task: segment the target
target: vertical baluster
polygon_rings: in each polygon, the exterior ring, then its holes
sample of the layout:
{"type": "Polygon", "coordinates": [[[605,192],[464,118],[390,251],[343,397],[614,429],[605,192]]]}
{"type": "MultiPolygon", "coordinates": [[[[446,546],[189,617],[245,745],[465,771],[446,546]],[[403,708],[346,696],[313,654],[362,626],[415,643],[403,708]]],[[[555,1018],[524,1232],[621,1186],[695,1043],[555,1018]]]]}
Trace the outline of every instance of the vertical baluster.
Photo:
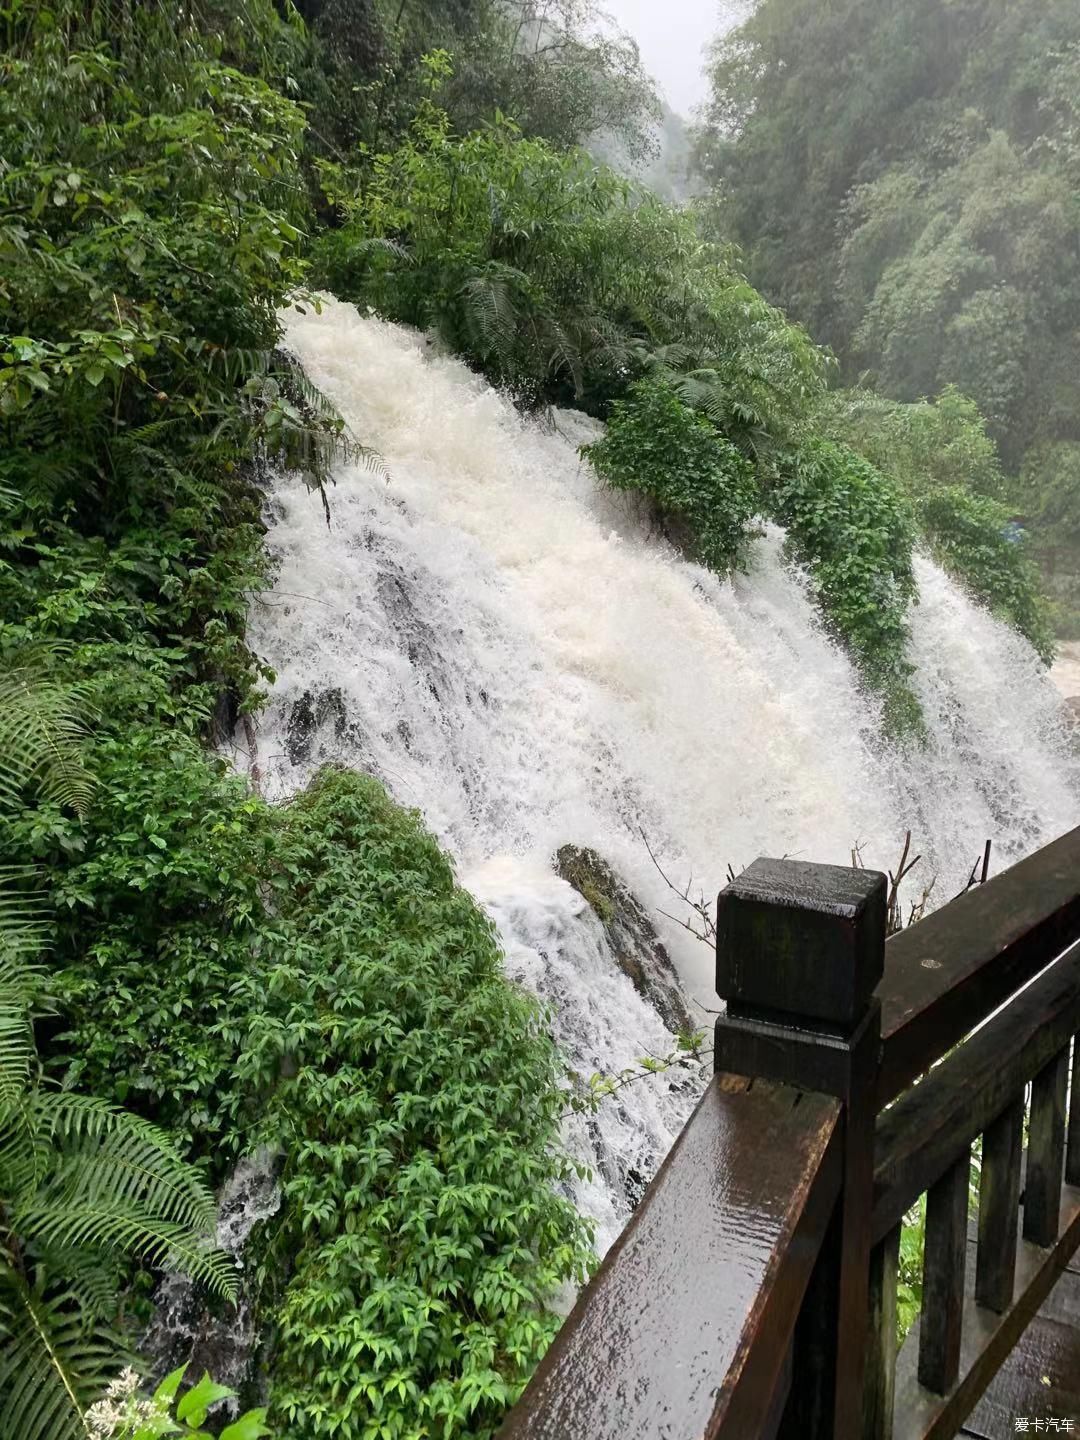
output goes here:
{"type": "Polygon", "coordinates": [[[1024,1095],[1019,1096],[984,1133],[979,1203],[978,1240],[975,1293],[977,1303],[1001,1314],[1008,1309],[1013,1300],[1019,1214],[1024,1109],[1024,1095]]]}
{"type": "Polygon", "coordinates": [[[1025,1193],[1023,1231],[1025,1238],[1042,1247],[1052,1246],[1058,1237],[1060,1214],[1060,1196],[1064,1161],[1065,1111],[1068,1053],[1067,1047],[1041,1070],[1032,1083],[1025,1193]]]}
{"type": "Polygon", "coordinates": [[[1065,1168],[1065,1180],[1071,1185],[1080,1186],[1080,1036],[1074,1038],[1067,1144],[1065,1168]]]}
{"type": "Polygon", "coordinates": [[[940,1395],[946,1394],[958,1380],[959,1369],[967,1235],[967,1222],[970,1155],[966,1149],[928,1193],[927,1202],[918,1377],[920,1384],[940,1395]]]}
{"type": "Polygon", "coordinates": [[[896,1357],[897,1289],[901,1227],[897,1226],[871,1251],[869,1290],[870,1296],[869,1339],[865,1378],[862,1434],[865,1440],[892,1440],[896,1357]]]}

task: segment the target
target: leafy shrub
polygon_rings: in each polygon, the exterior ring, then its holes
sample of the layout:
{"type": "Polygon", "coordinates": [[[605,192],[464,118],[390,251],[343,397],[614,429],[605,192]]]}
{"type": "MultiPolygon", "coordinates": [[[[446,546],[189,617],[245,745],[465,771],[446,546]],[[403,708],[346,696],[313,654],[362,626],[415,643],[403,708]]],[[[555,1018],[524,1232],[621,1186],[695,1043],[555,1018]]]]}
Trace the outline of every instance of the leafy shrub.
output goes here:
{"type": "Polygon", "coordinates": [[[563,1105],[558,1062],[536,1002],[506,984],[491,924],[454,880],[448,863],[415,814],[394,807],[376,782],[352,774],[325,772],[285,812],[286,848],[296,866],[280,904],[287,942],[264,975],[272,1006],[252,1014],[239,1072],[276,1091],[270,1123],[285,1147],[287,1219],[275,1245],[295,1266],[281,1315],[272,1409],[303,1436],[390,1437],[411,1433],[487,1435],[517,1394],[559,1324],[542,1305],[564,1278],[584,1276],[587,1228],[555,1188],[568,1174],[556,1144],[563,1105]]]}
{"type": "Polygon", "coordinates": [[[1001,498],[1005,483],[996,446],[974,401],[952,386],[946,386],[935,399],[906,404],[863,389],[832,391],[821,405],[817,418],[822,431],[831,438],[849,444],[892,480],[910,497],[919,497],[938,487],[959,486],[986,497],[1001,498]]]}
{"type": "Polygon", "coordinates": [[[581,449],[603,480],[614,488],[640,491],[654,503],[662,517],[675,519],[685,526],[691,551],[706,565],[721,572],[739,563],[744,553],[750,524],[759,500],[752,467],[732,442],[720,435],[707,419],[688,408],[664,381],[648,380],[633,385],[626,399],[615,403],[604,437],[581,449]]]}
{"type": "Polygon", "coordinates": [[[537,1005],[505,982],[491,925],[454,880],[448,863],[414,814],[395,808],[374,780],[328,771],[290,805],[276,810],[244,792],[241,782],[174,752],[155,755],[147,733],[143,782],[103,762],[87,857],[60,892],[74,909],[69,935],[81,932],[83,954],[63,976],[71,1028],[63,1045],[85,1083],[143,1100],[224,1167],[230,1154],[264,1141],[283,1149],[286,1212],[263,1263],[262,1313],[278,1329],[270,1412],[297,1434],[355,1436],[414,1433],[487,1435],[524,1382],[558,1324],[542,1304],[561,1280],[581,1276],[589,1255],[587,1228],[557,1190],[567,1173],[556,1143],[563,1104],[559,1065],[537,1005]]]}
{"type": "MultiPolygon", "coordinates": [[[[905,404],[864,392],[836,392],[819,412],[827,432],[850,443],[905,492],[913,504],[915,516],[937,559],[997,614],[1015,626],[1046,661],[1052,656],[1051,630],[1039,576],[1026,543],[1019,544],[1006,533],[1010,514],[1003,501],[1007,488],[995,445],[974,402],[948,386],[936,400],[905,404]]],[[[1033,497],[1030,489],[1016,502],[1026,507],[1033,497]]],[[[1063,491],[1053,487],[1059,505],[1063,491]]],[[[1051,533],[1047,523],[1041,533],[1051,533]]]]}
{"type": "Polygon", "coordinates": [[[824,386],[825,356],[745,283],[728,249],[703,243],[692,214],[661,203],[581,151],[562,151],[541,140],[527,138],[506,118],[459,136],[432,98],[449,79],[448,57],[430,55],[431,94],[421,106],[408,137],[359,175],[325,164],[322,176],[345,221],[316,242],[315,277],[345,298],[372,305],[389,318],[437,330],[451,347],[527,401],[568,400],[600,414],[655,360],[674,371],[680,384],[698,381],[691,403],[760,438],[773,426],[786,434],[824,386]]]}
{"type": "Polygon", "coordinates": [[[1054,639],[1046,603],[1041,598],[1038,575],[1023,538],[1011,538],[1007,530],[1011,512],[1003,504],[955,486],[935,490],[918,502],[917,511],[923,528],[937,557],[997,614],[1011,623],[1027,638],[1043,660],[1049,664],[1054,656],[1054,639]]]}
{"type": "Polygon", "coordinates": [[[905,658],[907,609],[917,590],[911,562],[915,531],[910,511],[896,487],[852,449],[828,440],[814,439],[790,456],[779,475],[770,499],[775,518],[787,528],[790,550],[807,568],[830,622],[851,650],[867,680],[885,695],[887,722],[897,731],[918,728],[918,705],[907,683],[912,669],[905,658]]]}

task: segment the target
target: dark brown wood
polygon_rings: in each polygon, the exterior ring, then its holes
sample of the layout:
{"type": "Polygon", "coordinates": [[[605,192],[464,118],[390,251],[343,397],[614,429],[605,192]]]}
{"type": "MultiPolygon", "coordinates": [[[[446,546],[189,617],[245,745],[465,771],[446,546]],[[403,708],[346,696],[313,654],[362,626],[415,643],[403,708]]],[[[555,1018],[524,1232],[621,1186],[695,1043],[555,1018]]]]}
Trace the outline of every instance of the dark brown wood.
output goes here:
{"type": "Polygon", "coordinates": [[[1036,1244],[1045,1247],[1053,1245],[1058,1236],[1060,1199],[1064,1160],[1065,1114],[1068,1049],[1062,1051],[1039,1072],[1032,1082],[1024,1202],[1024,1237],[1036,1244]]]}
{"type": "Polygon", "coordinates": [[[877,1119],[874,1236],[877,1240],[898,1223],[916,1199],[932,1185],[963,1147],[969,1147],[1066,1043],[1080,1024],[1080,946],[1071,950],[877,1119]]]}
{"type": "Polygon", "coordinates": [[[758,859],[730,883],[718,899],[716,989],[733,1013],[747,1007],[759,1015],[778,1012],[824,1023],[839,1030],[851,1030],[861,1018],[883,971],[887,877],[877,872],[788,860],[758,859]]]}
{"type": "Polygon", "coordinates": [[[869,1046],[873,1049],[873,1075],[864,1071],[861,1083],[873,1086],[880,1039],[880,1005],[872,999],[862,1020],[851,1034],[845,1035],[814,1029],[796,1029],[789,1016],[786,1025],[747,1014],[734,1015],[729,1011],[717,1017],[714,1028],[714,1055],[718,1069],[760,1078],[846,1099],[852,1092],[852,1057],[869,1046]]]}
{"type": "Polygon", "coordinates": [[[901,1230],[898,1225],[872,1250],[870,1262],[868,1348],[864,1392],[862,1440],[892,1440],[897,1346],[897,1289],[901,1230]]]}
{"type": "Polygon", "coordinates": [[[1072,1185],[1080,1186],[1080,1038],[1074,1038],[1073,1050],[1065,1170],[1066,1181],[1072,1185]]]}
{"type": "Polygon", "coordinates": [[[882,1000],[883,1060],[878,1092],[879,1109],[893,1099],[1040,969],[1080,937],[1080,832],[1080,827],[890,939],[886,947],[885,972],[878,992],[882,1000]]]}
{"type": "Polygon", "coordinates": [[[886,877],[872,872],[787,861],[759,860],[727,887],[718,901],[717,987],[729,1004],[715,1025],[715,1063],[730,1070],[833,1094],[844,1102],[843,1177],[839,1206],[817,1264],[796,1334],[788,1413],[815,1436],[851,1437],[861,1422],[868,1294],[876,1076],[880,1041],[879,1006],[871,993],[883,967],[886,902],[886,877]]]}
{"type": "Polygon", "coordinates": [[[972,1293],[966,1295],[963,1316],[960,1382],[943,1398],[918,1385],[917,1368],[922,1320],[917,1321],[898,1354],[893,1440],[951,1440],[997,1373],[1031,1321],[1049,1295],[1080,1243],[1080,1192],[1066,1187],[1062,1195],[1062,1230],[1057,1244],[1048,1251],[1021,1238],[1018,1247],[1016,1271],[1016,1297],[1012,1306],[1002,1316],[976,1304],[972,1293]]]}
{"type": "Polygon", "coordinates": [[[578,1301],[522,1398],[509,1414],[499,1435],[505,1440],[704,1440],[764,1434],[785,1376],[792,1329],[839,1190],[842,1158],[839,1101],[719,1073],[712,1082],[627,1227],[578,1301]]]}
{"type": "Polygon", "coordinates": [[[965,1150],[927,1194],[921,1326],[918,1372],[920,1384],[943,1396],[956,1384],[959,1373],[967,1239],[967,1215],[970,1154],[965,1150]]]}
{"type": "Polygon", "coordinates": [[[1022,1093],[984,1133],[979,1193],[978,1239],[975,1293],[976,1302],[1001,1314],[1012,1303],[1019,1219],[1020,1184],[1023,1141],[1024,1101],[1022,1093]]]}
{"type": "Polygon", "coordinates": [[[794,1364],[785,1435],[810,1435],[846,1440],[857,1433],[861,1421],[869,1293],[870,1233],[873,1169],[873,1084],[878,1057],[877,1006],[871,1009],[872,1026],[860,1028],[852,1045],[844,1094],[844,1170],[839,1202],[819,1257],[796,1330],[794,1364]]]}

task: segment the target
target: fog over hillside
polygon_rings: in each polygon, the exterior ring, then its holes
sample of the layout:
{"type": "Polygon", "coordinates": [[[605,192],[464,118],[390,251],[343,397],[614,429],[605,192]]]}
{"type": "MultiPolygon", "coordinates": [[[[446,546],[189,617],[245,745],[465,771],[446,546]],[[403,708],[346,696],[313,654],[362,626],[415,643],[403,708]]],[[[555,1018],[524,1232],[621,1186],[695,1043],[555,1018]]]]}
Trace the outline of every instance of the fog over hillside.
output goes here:
{"type": "Polygon", "coordinates": [[[703,68],[704,50],[713,40],[741,23],[753,7],[753,0],[672,0],[667,4],[658,4],[656,0],[609,0],[607,8],[613,19],[633,36],[639,45],[645,65],[656,80],[668,105],[685,119],[707,98],[708,87],[703,68]]]}

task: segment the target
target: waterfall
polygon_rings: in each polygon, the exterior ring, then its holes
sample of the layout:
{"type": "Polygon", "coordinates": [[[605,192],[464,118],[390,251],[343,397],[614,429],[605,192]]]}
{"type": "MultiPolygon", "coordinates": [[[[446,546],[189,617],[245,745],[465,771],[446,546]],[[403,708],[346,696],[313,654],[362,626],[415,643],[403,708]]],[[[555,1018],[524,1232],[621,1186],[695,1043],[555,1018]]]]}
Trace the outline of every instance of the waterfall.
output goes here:
{"type": "MultiPolygon", "coordinates": [[[[269,543],[279,562],[273,589],[253,602],[248,638],[278,675],[256,736],[264,792],[285,797],[329,759],[379,775],[399,802],[419,809],[501,931],[509,972],[556,1006],[558,1040],[577,1071],[615,1070],[671,1043],[658,1015],[615,964],[601,926],[578,892],[552,872],[551,856],[566,843],[595,849],[652,912],[704,1029],[714,1000],[711,955],[672,919],[679,909],[642,837],[669,879],[714,897],[727,871],[766,853],[848,864],[856,841],[868,866],[892,866],[909,827],[940,901],[961,889],[986,838],[993,837],[997,869],[1080,823],[1080,762],[1060,698],[1026,644],[978,607],[929,560],[918,560],[921,603],[912,613],[912,656],[930,733],[926,747],[906,753],[882,741],[877,709],[822,629],[801,577],[784,562],[781,533],[768,527],[755,543],[748,573],[724,581],[684,559],[650,530],[631,500],[602,491],[576,451],[599,427],[572,411],[544,423],[522,420],[506,399],[422,336],[330,300],[287,313],[285,340],[358,437],[384,458],[385,474],[355,463],[337,469],[328,528],[319,499],[291,474],[272,480],[269,543]]],[[[576,1197],[598,1219],[602,1245],[625,1223],[639,1175],[647,1178],[680,1127],[694,1096],[682,1072],[631,1085],[570,1137],[592,1160],[597,1178],[576,1197]]]]}

